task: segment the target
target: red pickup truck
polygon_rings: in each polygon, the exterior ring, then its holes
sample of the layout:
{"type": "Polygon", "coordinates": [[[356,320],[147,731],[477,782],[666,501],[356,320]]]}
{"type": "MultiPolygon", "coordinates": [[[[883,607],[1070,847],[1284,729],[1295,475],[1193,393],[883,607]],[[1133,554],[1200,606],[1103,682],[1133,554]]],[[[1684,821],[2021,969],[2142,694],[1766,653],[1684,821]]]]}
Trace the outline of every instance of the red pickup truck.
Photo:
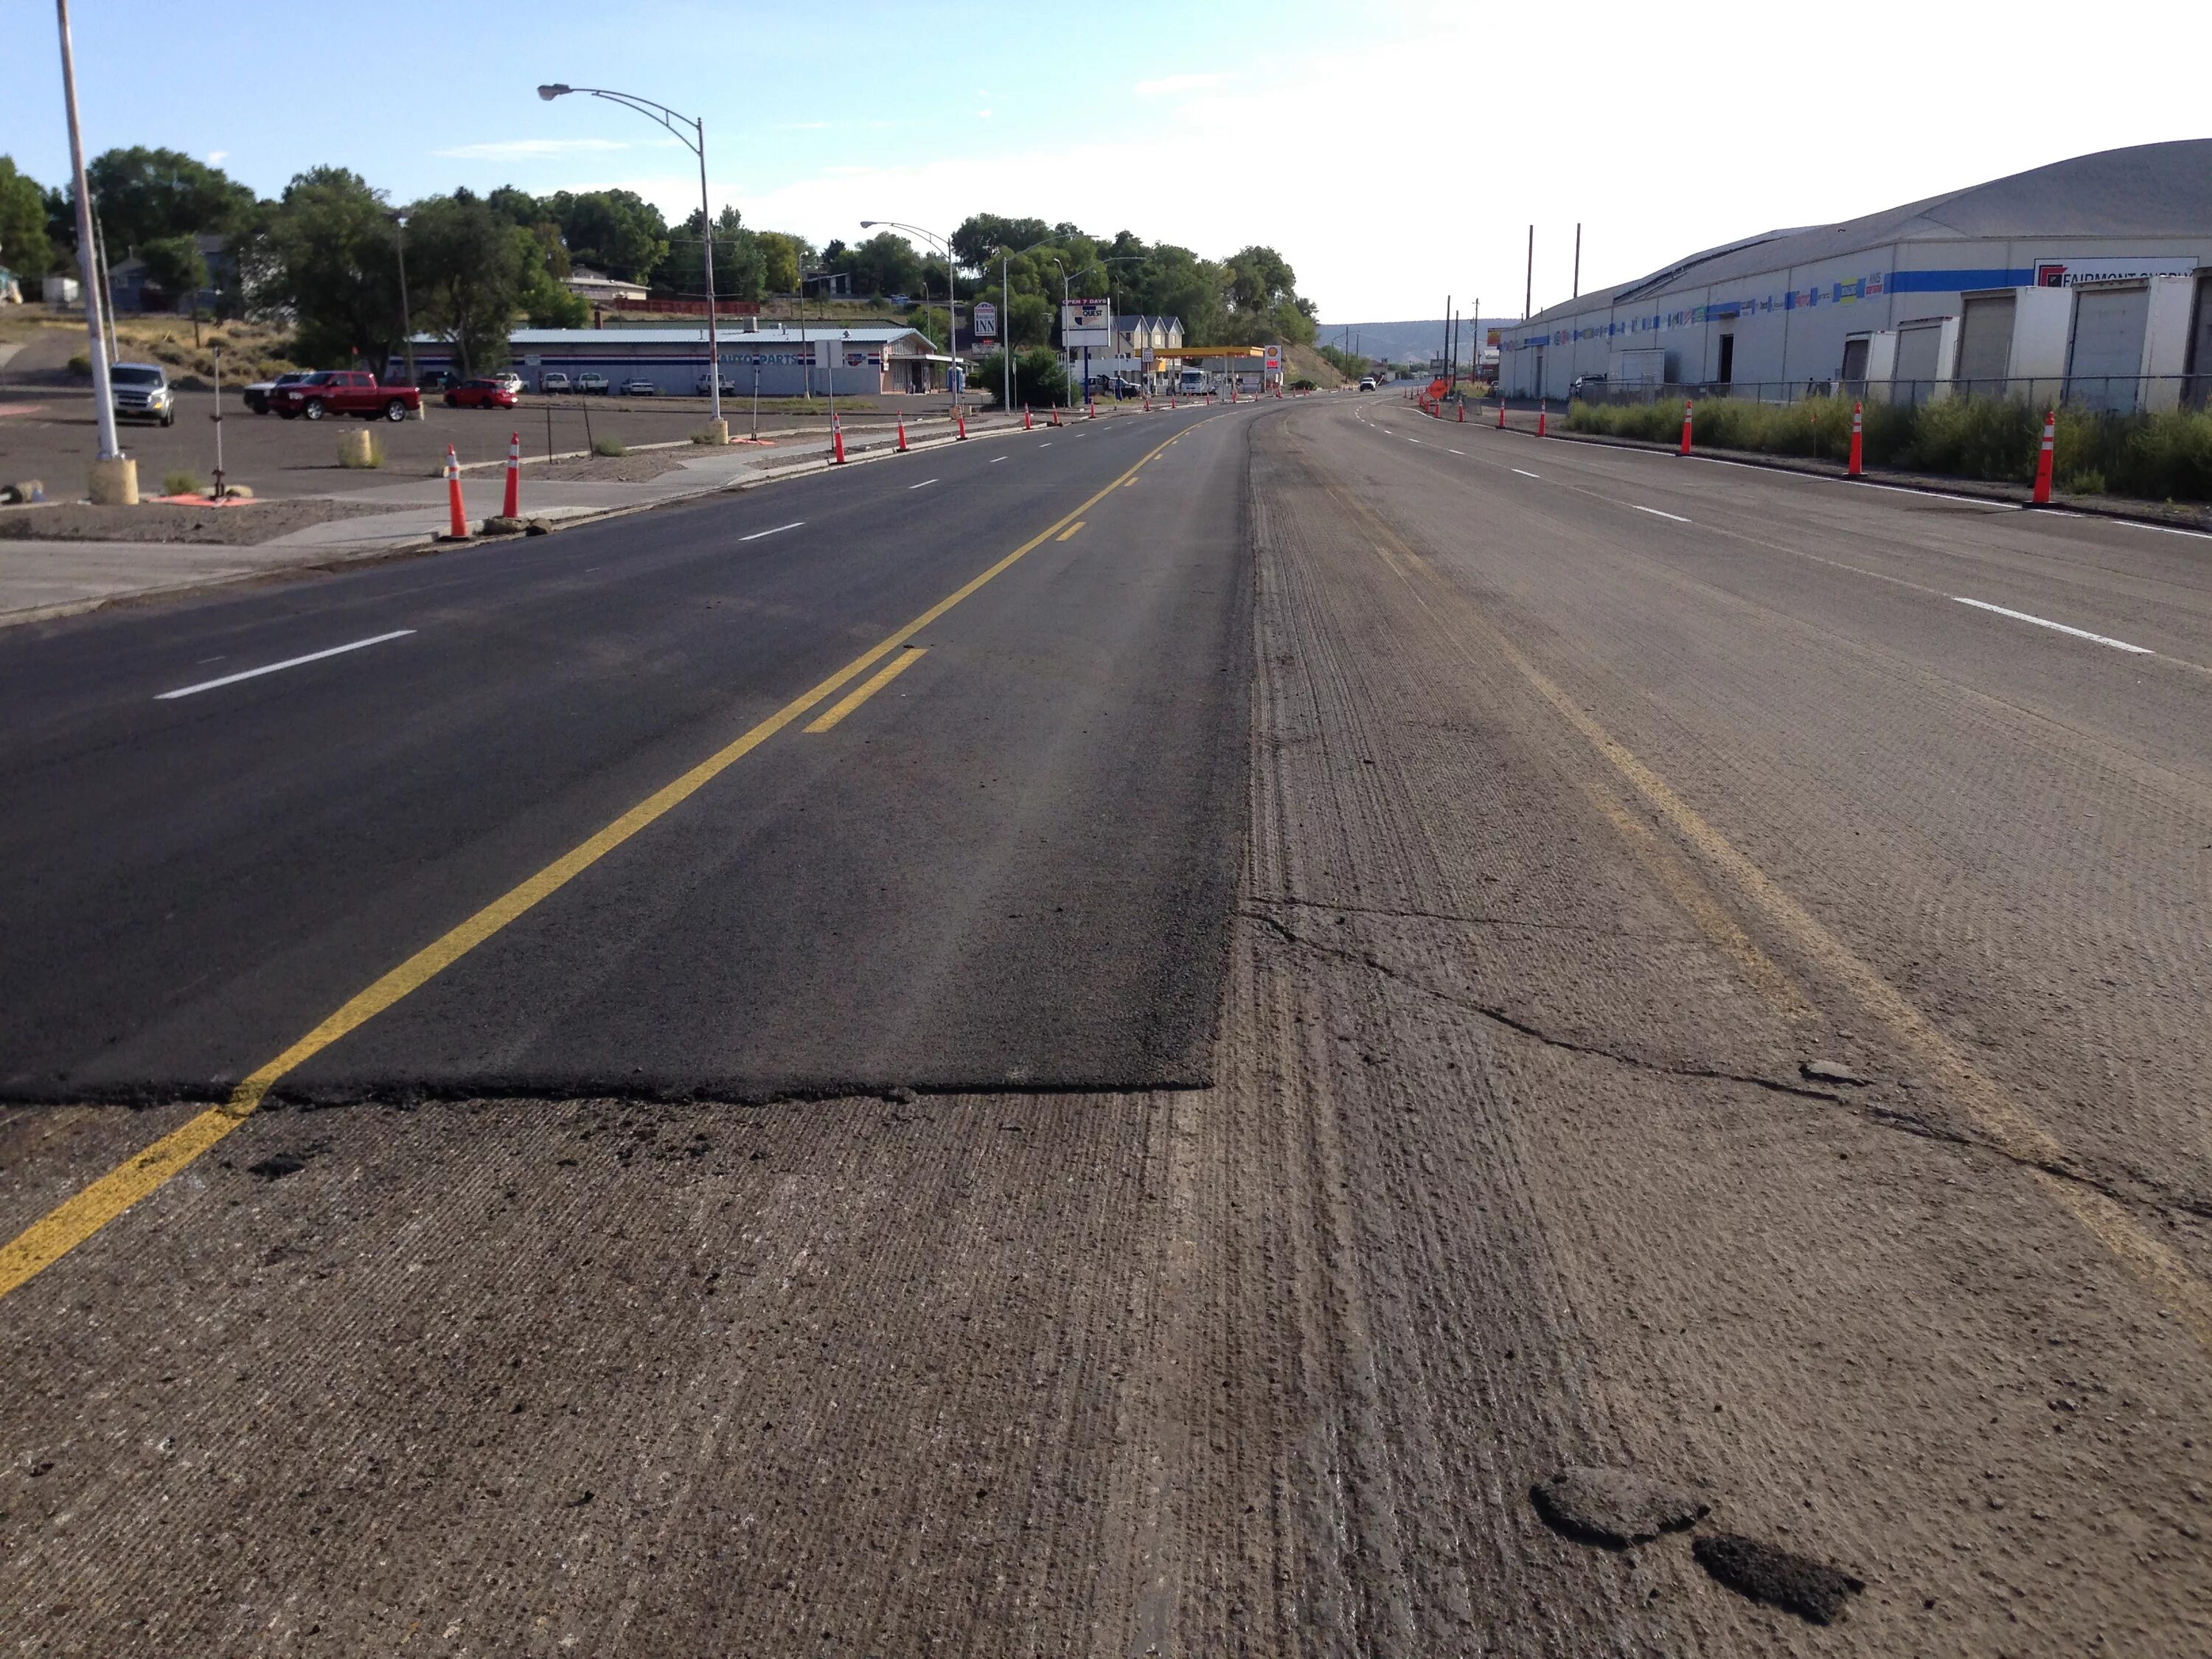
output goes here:
{"type": "Polygon", "coordinates": [[[269,395],[269,406],[285,420],[303,416],[311,421],[340,414],[398,422],[419,408],[420,393],[414,386],[380,384],[374,374],[362,371],[319,371],[289,385],[273,387],[269,395]]]}

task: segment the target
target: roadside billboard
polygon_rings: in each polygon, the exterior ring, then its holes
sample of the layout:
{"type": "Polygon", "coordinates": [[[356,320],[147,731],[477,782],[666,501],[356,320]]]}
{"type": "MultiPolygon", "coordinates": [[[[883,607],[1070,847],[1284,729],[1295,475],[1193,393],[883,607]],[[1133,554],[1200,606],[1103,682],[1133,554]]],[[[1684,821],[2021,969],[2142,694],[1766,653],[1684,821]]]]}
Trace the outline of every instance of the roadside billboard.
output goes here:
{"type": "Polygon", "coordinates": [[[1071,349],[1081,347],[1104,348],[1111,344],[1111,307],[1109,299],[1079,299],[1062,306],[1062,346],[1071,349]]]}

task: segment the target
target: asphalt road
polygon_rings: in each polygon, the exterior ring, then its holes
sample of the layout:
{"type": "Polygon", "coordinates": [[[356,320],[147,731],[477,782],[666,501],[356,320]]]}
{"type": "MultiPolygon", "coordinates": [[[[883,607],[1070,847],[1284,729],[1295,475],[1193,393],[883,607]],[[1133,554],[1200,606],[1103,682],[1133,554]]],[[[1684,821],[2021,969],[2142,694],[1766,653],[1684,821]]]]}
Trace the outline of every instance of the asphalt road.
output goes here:
{"type": "Polygon", "coordinates": [[[0,1170],[0,1645],[27,1653],[460,1653],[2179,1654],[2211,1650],[2212,1180],[2203,1127],[2212,1005],[2212,549],[2199,537],[1428,422],[1387,394],[1146,419],[885,463],[536,542],[50,627],[0,640],[5,966],[0,1170]],[[1644,1481],[1687,1527],[1608,1548],[1530,1497],[1644,1481]],[[177,698],[161,694],[387,633],[397,638],[177,698]],[[70,1242],[26,1278],[23,1240],[70,1242]]]}

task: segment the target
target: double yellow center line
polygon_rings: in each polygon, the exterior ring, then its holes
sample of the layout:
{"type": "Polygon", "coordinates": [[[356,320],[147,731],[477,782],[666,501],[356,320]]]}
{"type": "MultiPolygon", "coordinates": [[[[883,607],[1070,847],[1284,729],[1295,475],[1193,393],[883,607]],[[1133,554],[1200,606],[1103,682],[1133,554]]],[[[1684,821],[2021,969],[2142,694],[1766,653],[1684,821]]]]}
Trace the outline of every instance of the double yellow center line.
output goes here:
{"type": "Polygon", "coordinates": [[[894,652],[901,657],[806,729],[826,730],[923,653],[902,649],[911,639],[1097,506],[1176,441],[1170,438],[1082,503],[884,639],[376,980],[240,1084],[225,1103],[204,1111],[76,1193],[0,1248],[0,1297],[15,1291],[203,1157],[258,1109],[272,1085],[312,1057],[404,999],[689,798],[784,728],[894,652]]]}

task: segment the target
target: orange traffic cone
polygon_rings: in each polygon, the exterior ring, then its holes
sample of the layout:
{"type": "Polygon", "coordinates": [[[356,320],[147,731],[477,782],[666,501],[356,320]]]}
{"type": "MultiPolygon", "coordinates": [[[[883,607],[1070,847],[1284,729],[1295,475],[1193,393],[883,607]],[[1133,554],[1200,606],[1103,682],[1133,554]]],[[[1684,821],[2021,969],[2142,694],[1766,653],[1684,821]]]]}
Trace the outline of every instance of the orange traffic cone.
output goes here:
{"type": "Polygon", "coordinates": [[[518,431],[512,435],[507,469],[503,515],[511,520],[520,517],[519,494],[520,453],[518,431]]]}
{"type": "Polygon", "coordinates": [[[841,419],[833,416],[833,465],[844,465],[847,460],[844,441],[842,437],[841,419]]]}
{"type": "Polygon", "coordinates": [[[965,441],[968,437],[965,423],[964,407],[956,411],[957,434],[958,441],[965,441]]]}
{"type": "Polygon", "coordinates": [[[449,539],[465,539],[469,534],[458,459],[453,446],[449,445],[448,458],[445,471],[449,489],[449,539]]]}
{"type": "Polygon", "coordinates": [[[1856,477],[1863,475],[1863,402],[1855,402],[1849,455],[1848,475],[1856,477]]]}
{"type": "Polygon", "coordinates": [[[1465,413],[1466,406],[1463,398],[1457,405],[1457,423],[1465,423],[1466,417],[1465,413]]]}
{"type": "Polygon", "coordinates": [[[2032,501],[2035,505],[2048,506],[2051,501],[2055,452],[2055,410],[2048,411],[2039,448],[2032,501]]]}
{"type": "Polygon", "coordinates": [[[1025,404],[1024,411],[1024,430],[1032,430],[1034,424],[1030,407],[1025,404]]]}
{"type": "Polygon", "coordinates": [[[902,412],[898,417],[897,428],[896,453],[904,453],[910,450],[903,426],[902,412]]]}
{"type": "Polygon", "coordinates": [[[1501,394],[1499,401],[1497,426],[1499,430],[1506,429],[1506,398],[1501,394]]]}
{"type": "Polygon", "coordinates": [[[1547,435],[1547,399],[1540,399],[1540,410],[1536,434],[1540,439],[1547,435]]]}
{"type": "Polygon", "coordinates": [[[1679,453],[1686,456],[1692,453],[1692,422],[1693,399],[1686,400],[1684,418],[1680,444],[1679,453]]]}

